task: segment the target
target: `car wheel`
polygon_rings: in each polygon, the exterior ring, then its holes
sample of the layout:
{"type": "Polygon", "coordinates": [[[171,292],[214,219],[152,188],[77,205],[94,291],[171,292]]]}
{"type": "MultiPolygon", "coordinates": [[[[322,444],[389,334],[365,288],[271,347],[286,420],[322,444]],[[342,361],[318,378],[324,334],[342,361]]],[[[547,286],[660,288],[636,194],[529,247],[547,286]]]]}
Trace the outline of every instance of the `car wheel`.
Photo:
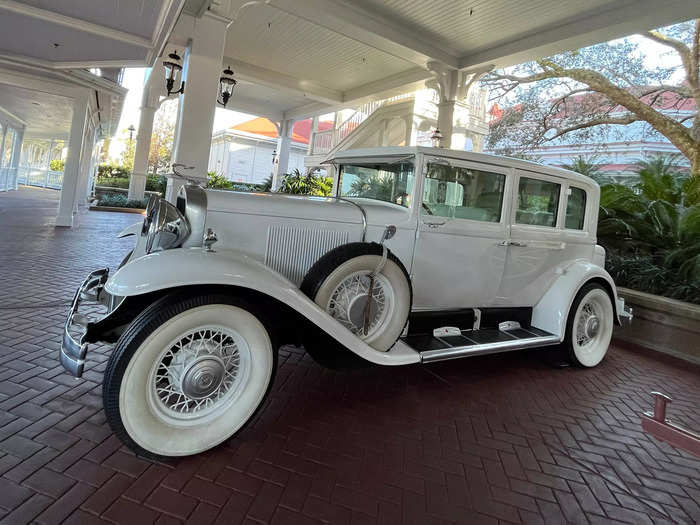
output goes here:
{"type": "Polygon", "coordinates": [[[607,353],[612,335],[614,314],[610,297],[603,287],[593,282],[582,287],[573,301],[568,318],[564,346],[568,350],[570,361],[574,364],[581,367],[593,367],[600,363],[607,353]]]}
{"type": "Polygon", "coordinates": [[[371,283],[371,275],[382,262],[383,247],[376,243],[351,243],[336,248],[325,255],[310,269],[301,286],[301,290],[349,330],[377,350],[386,351],[394,345],[405,327],[411,307],[412,293],[409,277],[402,263],[390,251],[382,268],[371,283]],[[372,287],[371,298],[369,293],[370,283],[372,287]]]}
{"type": "Polygon", "coordinates": [[[242,428],[263,404],[269,392],[276,366],[276,349],[264,319],[253,304],[234,298],[218,295],[183,296],[171,294],[154,303],[135,318],[117,342],[107,365],[103,387],[103,401],[108,422],[119,438],[138,454],[154,459],[192,455],[209,449],[223,442],[242,428]]]}

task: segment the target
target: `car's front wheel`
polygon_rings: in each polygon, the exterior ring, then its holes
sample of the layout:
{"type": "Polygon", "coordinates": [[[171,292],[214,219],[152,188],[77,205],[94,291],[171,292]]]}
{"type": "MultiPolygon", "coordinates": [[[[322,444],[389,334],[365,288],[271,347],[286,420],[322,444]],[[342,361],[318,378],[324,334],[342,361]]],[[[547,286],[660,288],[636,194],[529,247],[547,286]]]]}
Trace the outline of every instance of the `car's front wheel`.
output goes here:
{"type": "Polygon", "coordinates": [[[610,297],[603,287],[595,283],[591,283],[582,287],[573,301],[568,318],[564,346],[568,350],[570,361],[574,364],[581,367],[593,367],[600,363],[607,353],[613,331],[614,313],[610,297]]]}
{"type": "Polygon", "coordinates": [[[107,365],[103,387],[103,400],[108,422],[119,438],[137,453],[154,459],[195,454],[214,447],[233,435],[251,419],[268,395],[276,365],[276,349],[264,320],[254,304],[226,296],[217,295],[175,296],[164,297],[139,314],[119,339],[107,365]]]}

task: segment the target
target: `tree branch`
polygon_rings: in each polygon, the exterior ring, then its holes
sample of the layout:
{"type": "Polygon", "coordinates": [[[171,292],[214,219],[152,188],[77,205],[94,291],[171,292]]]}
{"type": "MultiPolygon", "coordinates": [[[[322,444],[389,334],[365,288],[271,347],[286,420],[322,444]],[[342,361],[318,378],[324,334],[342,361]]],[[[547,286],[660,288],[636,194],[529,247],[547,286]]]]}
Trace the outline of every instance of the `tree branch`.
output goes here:
{"type": "Polygon", "coordinates": [[[605,117],[594,119],[562,129],[554,128],[557,130],[554,136],[546,140],[548,141],[553,140],[567,133],[581,129],[583,129],[600,125],[625,125],[642,120],[634,115],[629,113],[628,115],[620,117],[605,117]]]}
{"type": "MultiPolygon", "coordinates": [[[[698,88],[698,71],[697,62],[694,58],[691,50],[684,42],[667,36],[655,30],[651,30],[641,35],[645,37],[675,50],[679,55],[683,64],[688,81],[691,86],[696,89],[698,88]]],[[[699,26],[696,21],[696,30],[694,34],[694,39],[697,38],[699,26]]]]}

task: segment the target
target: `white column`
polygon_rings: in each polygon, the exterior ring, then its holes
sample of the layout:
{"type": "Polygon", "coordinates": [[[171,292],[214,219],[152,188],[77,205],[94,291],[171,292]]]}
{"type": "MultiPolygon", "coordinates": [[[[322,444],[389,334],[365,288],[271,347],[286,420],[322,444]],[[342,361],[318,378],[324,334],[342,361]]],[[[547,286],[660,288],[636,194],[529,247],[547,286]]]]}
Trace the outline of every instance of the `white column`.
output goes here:
{"type": "Polygon", "coordinates": [[[307,155],[311,155],[313,152],[313,148],[314,138],[317,131],[318,131],[319,118],[320,117],[316,116],[312,118],[310,134],[309,139],[309,144],[307,152],[307,155]]]}
{"type": "Polygon", "coordinates": [[[56,226],[72,227],[73,223],[73,214],[76,198],[76,193],[79,180],[81,159],[81,154],[83,147],[82,141],[84,136],[84,132],[87,125],[87,115],[88,101],[87,96],[76,99],[73,104],[73,112],[68,149],[64,172],[63,182],[56,221],[56,226]]]}
{"type": "MultiPolygon", "coordinates": [[[[176,130],[176,144],[174,144],[174,161],[195,168],[187,173],[189,177],[201,179],[206,185],[207,172],[219,79],[221,75],[224,47],[229,20],[207,12],[202,17],[195,20],[192,35],[192,45],[187,55],[185,91],[180,100],[180,108],[176,130]]],[[[184,181],[176,179],[169,179],[166,197],[172,203],[184,181]]]]}
{"type": "Polygon", "coordinates": [[[18,188],[18,183],[20,164],[20,160],[23,144],[24,128],[20,128],[15,130],[15,143],[12,156],[11,165],[14,169],[14,189],[17,190],[18,188]]]}
{"type": "Polygon", "coordinates": [[[156,107],[142,107],[141,110],[134,156],[133,170],[130,178],[128,198],[139,200],[144,198],[148,165],[148,160],[152,136],[153,126],[156,107]]]}
{"type": "Polygon", "coordinates": [[[81,156],[81,168],[79,182],[76,191],[77,198],[75,202],[75,209],[77,212],[78,206],[87,206],[88,196],[88,190],[92,166],[94,147],[96,132],[96,128],[90,125],[83,144],[83,152],[81,156]]]}
{"type": "Polygon", "coordinates": [[[449,149],[452,144],[453,126],[454,118],[455,100],[447,100],[449,101],[444,101],[438,104],[438,113],[437,126],[443,137],[440,143],[441,147],[449,149]]]}
{"type": "Polygon", "coordinates": [[[0,138],[0,191],[4,191],[9,189],[9,172],[4,165],[4,153],[6,146],[5,144],[6,140],[8,126],[6,124],[2,129],[2,134],[0,138]]]}
{"type": "Polygon", "coordinates": [[[294,120],[289,119],[281,121],[280,125],[280,135],[277,152],[277,160],[273,174],[273,179],[272,186],[273,192],[277,190],[281,184],[281,179],[286,173],[287,175],[290,150],[292,129],[294,124],[294,120]]]}

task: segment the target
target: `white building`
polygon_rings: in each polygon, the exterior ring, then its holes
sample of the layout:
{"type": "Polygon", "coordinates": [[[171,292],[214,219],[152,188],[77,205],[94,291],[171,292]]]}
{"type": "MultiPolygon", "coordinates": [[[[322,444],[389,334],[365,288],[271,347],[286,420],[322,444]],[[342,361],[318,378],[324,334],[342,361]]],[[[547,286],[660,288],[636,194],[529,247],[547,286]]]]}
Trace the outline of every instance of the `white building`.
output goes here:
{"type": "MultiPolygon", "coordinates": [[[[273,174],[278,143],[278,136],[269,136],[265,130],[270,127],[274,128],[273,123],[266,119],[258,118],[213,134],[208,167],[208,171],[223,175],[231,181],[252,184],[260,184],[273,174]],[[259,122],[265,120],[269,126],[259,122]]],[[[304,138],[294,133],[291,140],[287,173],[291,173],[297,168],[300,172],[304,172],[304,160],[308,147],[308,135],[304,138]]]]}

